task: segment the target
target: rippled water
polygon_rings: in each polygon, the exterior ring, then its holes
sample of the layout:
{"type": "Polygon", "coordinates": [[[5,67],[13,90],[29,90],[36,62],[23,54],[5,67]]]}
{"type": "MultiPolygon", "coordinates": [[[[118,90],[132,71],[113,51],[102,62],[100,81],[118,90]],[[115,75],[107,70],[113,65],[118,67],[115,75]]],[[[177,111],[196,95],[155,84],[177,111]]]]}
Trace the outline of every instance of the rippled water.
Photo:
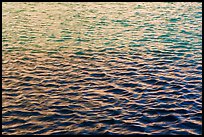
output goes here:
{"type": "Polygon", "coordinates": [[[2,76],[2,134],[60,134],[155,134],[202,134],[202,54],[202,3],[152,3],[148,2],[142,3],[39,3],[9,3],[3,2],[2,23],[2,76]]]}

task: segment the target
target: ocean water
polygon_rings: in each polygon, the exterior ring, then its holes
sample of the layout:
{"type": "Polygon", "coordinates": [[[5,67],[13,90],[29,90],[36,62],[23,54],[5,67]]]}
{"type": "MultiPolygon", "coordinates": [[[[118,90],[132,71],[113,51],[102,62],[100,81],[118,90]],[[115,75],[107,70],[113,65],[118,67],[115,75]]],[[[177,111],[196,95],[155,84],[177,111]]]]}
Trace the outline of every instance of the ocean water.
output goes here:
{"type": "Polygon", "coordinates": [[[187,135],[191,134],[198,135],[202,134],[202,11],[202,3],[169,2],[157,3],[146,2],[142,3],[137,2],[127,3],[123,2],[99,3],[59,3],[21,2],[17,3],[3,2],[2,19],[2,134],[7,135],[35,135],[94,134],[127,135],[131,134],[140,135],[187,135]]]}

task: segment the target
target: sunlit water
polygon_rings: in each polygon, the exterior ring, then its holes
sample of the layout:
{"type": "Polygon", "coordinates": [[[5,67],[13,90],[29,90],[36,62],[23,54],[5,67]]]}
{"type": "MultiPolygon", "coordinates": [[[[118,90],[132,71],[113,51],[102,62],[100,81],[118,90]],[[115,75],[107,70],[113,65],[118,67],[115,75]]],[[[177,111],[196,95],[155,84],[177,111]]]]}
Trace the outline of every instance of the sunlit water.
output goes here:
{"type": "Polygon", "coordinates": [[[2,60],[2,134],[60,134],[134,134],[201,134],[202,120],[202,27],[202,3],[78,3],[7,3],[3,2],[2,24],[2,60]]]}

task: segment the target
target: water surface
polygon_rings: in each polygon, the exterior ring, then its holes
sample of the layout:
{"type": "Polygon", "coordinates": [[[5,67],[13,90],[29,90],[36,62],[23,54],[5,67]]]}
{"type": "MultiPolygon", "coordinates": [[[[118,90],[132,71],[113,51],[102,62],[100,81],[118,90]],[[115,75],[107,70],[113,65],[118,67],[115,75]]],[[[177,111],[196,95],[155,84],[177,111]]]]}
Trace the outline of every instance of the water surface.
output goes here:
{"type": "Polygon", "coordinates": [[[17,134],[21,135],[38,134],[46,135],[51,134],[146,134],[154,135],[161,134],[181,135],[194,134],[201,134],[202,118],[202,3],[152,3],[148,2],[142,3],[56,3],[23,2],[17,3],[3,2],[2,27],[2,134],[8,135],[17,134]]]}

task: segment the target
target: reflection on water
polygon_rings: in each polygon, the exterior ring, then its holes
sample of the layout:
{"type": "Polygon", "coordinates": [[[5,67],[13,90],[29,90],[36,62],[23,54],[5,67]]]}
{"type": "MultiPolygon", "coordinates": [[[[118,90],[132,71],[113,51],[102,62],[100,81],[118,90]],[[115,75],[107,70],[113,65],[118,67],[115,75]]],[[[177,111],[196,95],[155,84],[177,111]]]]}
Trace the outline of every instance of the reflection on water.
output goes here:
{"type": "Polygon", "coordinates": [[[123,3],[9,3],[3,2],[2,25],[2,60],[2,134],[112,134],[201,134],[202,106],[202,62],[202,3],[123,3]]]}

